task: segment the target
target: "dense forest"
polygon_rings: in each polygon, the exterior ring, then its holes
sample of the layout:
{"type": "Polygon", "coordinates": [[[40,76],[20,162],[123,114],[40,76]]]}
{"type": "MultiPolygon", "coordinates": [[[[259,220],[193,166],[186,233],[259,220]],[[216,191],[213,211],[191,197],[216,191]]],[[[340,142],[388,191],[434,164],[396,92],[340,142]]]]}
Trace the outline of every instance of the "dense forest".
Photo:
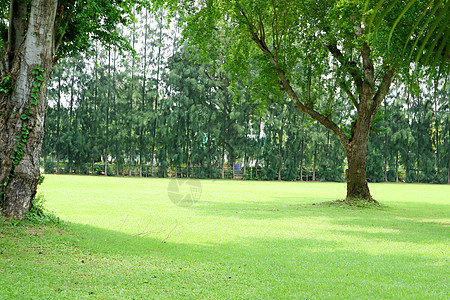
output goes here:
{"type": "MultiPolygon", "coordinates": [[[[139,22],[124,30],[135,52],[127,53],[97,45],[92,52],[85,55],[61,60],[53,71],[48,94],[48,103],[44,142],[41,161],[47,173],[66,173],[153,177],[234,178],[272,180],[345,181],[346,156],[336,137],[317,122],[298,111],[285,95],[275,92],[268,95],[248,85],[249,79],[232,79],[224,65],[226,58],[219,47],[206,61],[197,49],[186,44],[180,37],[180,33],[165,20],[161,11],[158,15],[142,13],[139,22]]],[[[382,103],[371,128],[367,160],[367,180],[371,182],[390,181],[450,183],[450,142],[449,86],[447,81],[434,79],[429,75],[413,81],[399,76],[396,85],[382,103]]],[[[346,97],[344,92],[334,81],[313,79],[311,69],[305,68],[299,75],[317,98],[346,97]]],[[[349,137],[352,129],[352,110],[343,103],[341,107],[333,107],[334,111],[340,112],[341,125],[347,129],[349,137]]]]}

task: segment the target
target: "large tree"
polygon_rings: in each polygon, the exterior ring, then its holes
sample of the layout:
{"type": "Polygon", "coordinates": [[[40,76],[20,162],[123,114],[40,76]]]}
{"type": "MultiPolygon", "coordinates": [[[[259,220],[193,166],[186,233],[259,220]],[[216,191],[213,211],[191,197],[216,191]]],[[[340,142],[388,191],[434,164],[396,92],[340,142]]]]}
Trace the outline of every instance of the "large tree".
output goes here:
{"type": "Polygon", "coordinates": [[[128,44],[120,36],[116,28],[117,24],[128,24],[133,18],[131,10],[135,1],[73,0],[0,0],[0,186],[0,201],[3,214],[10,217],[22,219],[30,207],[31,201],[35,195],[39,178],[39,161],[44,131],[44,122],[46,111],[46,102],[47,82],[58,57],[88,50],[93,39],[123,48],[128,44]]]}
{"type": "Polygon", "coordinates": [[[347,200],[361,199],[375,201],[371,196],[366,179],[366,160],[367,146],[372,122],[398,73],[409,74],[411,68],[417,70],[432,57],[444,57],[440,60],[433,59],[432,67],[440,70],[439,75],[448,74],[448,53],[450,49],[448,38],[448,1],[411,1],[407,4],[397,1],[272,0],[256,0],[188,1],[163,1],[171,9],[184,12],[185,34],[189,41],[201,45],[206,55],[223,35],[235,42],[228,50],[227,67],[232,73],[252,78],[248,85],[258,84],[269,93],[279,88],[287,93],[297,109],[308,115],[331,131],[339,140],[345,151],[348,163],[347,178],[347,200]],[[350,102],[347,121],[342,122],[334,111],[345,101],[350,102]],[[322,97],[314,87],[334,80],[336,84],[328,93],[329,97],[322,97]],[[245,71],[250,62],[259,64],[259,73],[255,75],[245,71]],[[347,94],[346,99],[338,96],[342,93],[335,93],[334,88],[347,94]]]}

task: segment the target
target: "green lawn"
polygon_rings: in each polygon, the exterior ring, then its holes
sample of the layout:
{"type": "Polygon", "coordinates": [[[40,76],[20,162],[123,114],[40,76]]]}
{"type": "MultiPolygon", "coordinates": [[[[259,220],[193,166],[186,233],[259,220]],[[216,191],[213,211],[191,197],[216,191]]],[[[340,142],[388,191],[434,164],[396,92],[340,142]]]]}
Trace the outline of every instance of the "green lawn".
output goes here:
{"type": "MultiPolygon", "coordinates": [[[[169,179],[110,178],[82,176],[47,176],[39,191],[47,198],[47,206],[66,222],[59,227],[21,225],[13,227],[7,222],[0,224],[0,298],[20,299],[67,298],[120,299],[167,298],[208,299],[284,299],[288,298],[373,299],[388,298],[449,299],[450,215],[450,185],[392,184],[370,184],[373,197],[384,204],[384,208],[360,209],[310,204],[342,198],[345,194],[345,183],[308,183],[201,180],[201,196],[191,207],[177,206],[168,198],[169,179]]],[[[191,193],[186,183],[180,191],[181,195],[191,193]]]]}

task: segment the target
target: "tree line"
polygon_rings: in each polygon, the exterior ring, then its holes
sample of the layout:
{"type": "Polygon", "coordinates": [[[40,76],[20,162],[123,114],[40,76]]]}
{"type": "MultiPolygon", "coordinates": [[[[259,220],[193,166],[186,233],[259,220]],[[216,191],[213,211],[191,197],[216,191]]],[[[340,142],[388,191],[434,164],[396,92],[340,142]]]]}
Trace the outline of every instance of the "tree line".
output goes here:
{"type": "MultiPolygon", "coordinates": [[[[272,180],[302,180],[345,181],[346,156],[336,137],[310,117],[301,113],[282,93],[261,93],[249,87],[244,80],[232,80],[223,65],[225,59],[220,48],[210,56],[215,58],[205,61],[198,50],[180,41],[178,33],[159,15],[142,13],[140,22],[133,25],[127,36],[135,51],[135,55],[125,55],[113,48],[97,47],[88,55],[65,59],[54,69],[49,87],[48,103],[42,161],[46,172],[156,177],[233,178],[272,180]]],[[[392,90],[381,104],[371,128],[367,157],[367,180],[371,182],[390,181],[449,183],[450,165],[448,83],[442,80],[433,81],[428,77],[410,84],[399,78],[398,88],[392,90]]],[[[342,103],[334,108],[338,120],[351,136],[351,109],[342,103]]],[[[329,97],[329,90],[336,88],[318,81],[308,86],[320,97],[329,97]]],[[[336,89],[337,97],[344,97],[345,90],[336,89]]],[[[304,80],[308,82],[308,72],[304,72],[304,80]]]]}

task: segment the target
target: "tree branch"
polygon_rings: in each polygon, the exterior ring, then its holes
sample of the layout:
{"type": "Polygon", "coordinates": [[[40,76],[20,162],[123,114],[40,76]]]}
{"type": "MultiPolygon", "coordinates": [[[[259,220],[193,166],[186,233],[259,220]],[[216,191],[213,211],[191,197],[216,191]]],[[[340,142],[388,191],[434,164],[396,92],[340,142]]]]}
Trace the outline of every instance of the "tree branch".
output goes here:
{"type": "Polygon", "coordinates": [[[54,53],[57,53],[62,42],[67,28],[69,24],[69,16],[65,16],[65,8],[61,6],[58,10],[57,14],[57,19],[55,22],[54,46],[54,53]]]}
{"type": "Polygon", "coordinates": [[[358,91],[361,91],[363,83],[362,74],[361,74],[357,64],[355,61],[350,61],[346,59],[342,53],[337,47],[336,45],[328,45],[326,46],[332,55],[338,60],[342,67],[346,68],[349,74],[351,75],[355,82],[358,91]]]}
{"type": "Polygon", "coordinates": [[[340,86],[342,87],[354,105],[357,109],[359,109],[359,105],[358,101],[351,91],[349,87],[346,82],[341,82],[340,86]]]}
{"type": "Polygon", "coordinates": [[[297,95],[290,84],[287,78],[285,73],[280,66],[277,59],[271,52],[267,47],[264,42],[259,40],[260,41],[256,41],[260,49],[268,56],[278,75],[282,84],[284,90],[289,96],[298,110],[308,115],[320,123],[335,134],[343,146],[346,147],[349,142],[348,138],[338,125],[333,122],[329,117],[323,115],[311,107],[305,106],[299,99],[297,95]]]}
{"type": "Polygon", "coordinates": [[[2,47],[0,47],[0,77],[2,78],[6,76],[8,72],[7,59],[6,54],[5,56],[4,48],[2,47]]]}
{"type": "Polygon", "coordinates": [[[389,68],[384,75],[381,83],[378,89],[373,98],[373,104],[371,108],[371,113],[374,114],[389,91],[390,87],[395,75],[395,71],[393,68],[389,68]]]}
{"type": "MultiPolygon", "coordinates": [[[[308,115],[320,123],[335,134],[345,149],[349,143],[349,139],[338,125],[332,121],[329,117],[323,115],[317,111],[310,107],[305,106],[300,100],[290,84],[283,69],[279,65],[277,57],[273,55],[273,54],[267,46],[263,36],[259,37],[253,25],[249,21],[248,17],[244,11],[239,7],[239,10],[246,20],[251,36],[254,41],[264,54],[266,54],[274,67],[279,77],[283,87],[283,89],[289,96],[298,110],[308,115]]],[[[260,19],[259,27],[260,26],[260,30],[264,30],[261,26],[263,26],[260,19]]],[[[336,49],[340,54],[340,52],[336,47],[336,49]]],[[[356,63],[354,63],[356,68],[356,63]]],[[[359,78],[359,73],[357,73],[359,78]]],[[[355,75],[356,78],[356,72],[355,75]]]]}
{"type": "Polygon", "coordinates": [[[371,50],[369,45],[365,42],[364,43],[361,50],[364,77],[363,80],[363,86],[365,82],[367,84],[368,84],[371,91],[373,93],[375,86],[374,65],[372,59],[370,58],[370,54],[371,50]]]}
{"type": "Polygon", "coordinates": [[[272,0],[272,4],[274,17],[273,20],[272,24],[273,42],[273,46],[276,51],[278,51],[280,46],[279,34],[278,29],[279,29],[278,22],[278,17],[276,5],[275,0],[272,0]]]}
{"type": "Polygon", "coordinates": [[[338,125],[333,122],[329,117],[323,115],[317,111],[312,108],[305,106],[299,99],[297,95],[290,84],[288,79],[286,77],[285,73],[278,64],[277,60],[270,54],[270,59],[276,70],[281,81],[283,85],[283,90],[285,90],[294,103],[297,109],[313,118],[335,134],[343,146],[346,147],[349,142],[348,138],[338,125]]]}
{"type": "Polygon", "coordinates": [[[11,62],[14,56],[14,52],[18,50],[20,46],[23,42],[25,38],[25,34],[27,30],[27,1],[11,0],[10,5],[10,13],[8,33],[8,50],[9,62],[11,62]]]}

